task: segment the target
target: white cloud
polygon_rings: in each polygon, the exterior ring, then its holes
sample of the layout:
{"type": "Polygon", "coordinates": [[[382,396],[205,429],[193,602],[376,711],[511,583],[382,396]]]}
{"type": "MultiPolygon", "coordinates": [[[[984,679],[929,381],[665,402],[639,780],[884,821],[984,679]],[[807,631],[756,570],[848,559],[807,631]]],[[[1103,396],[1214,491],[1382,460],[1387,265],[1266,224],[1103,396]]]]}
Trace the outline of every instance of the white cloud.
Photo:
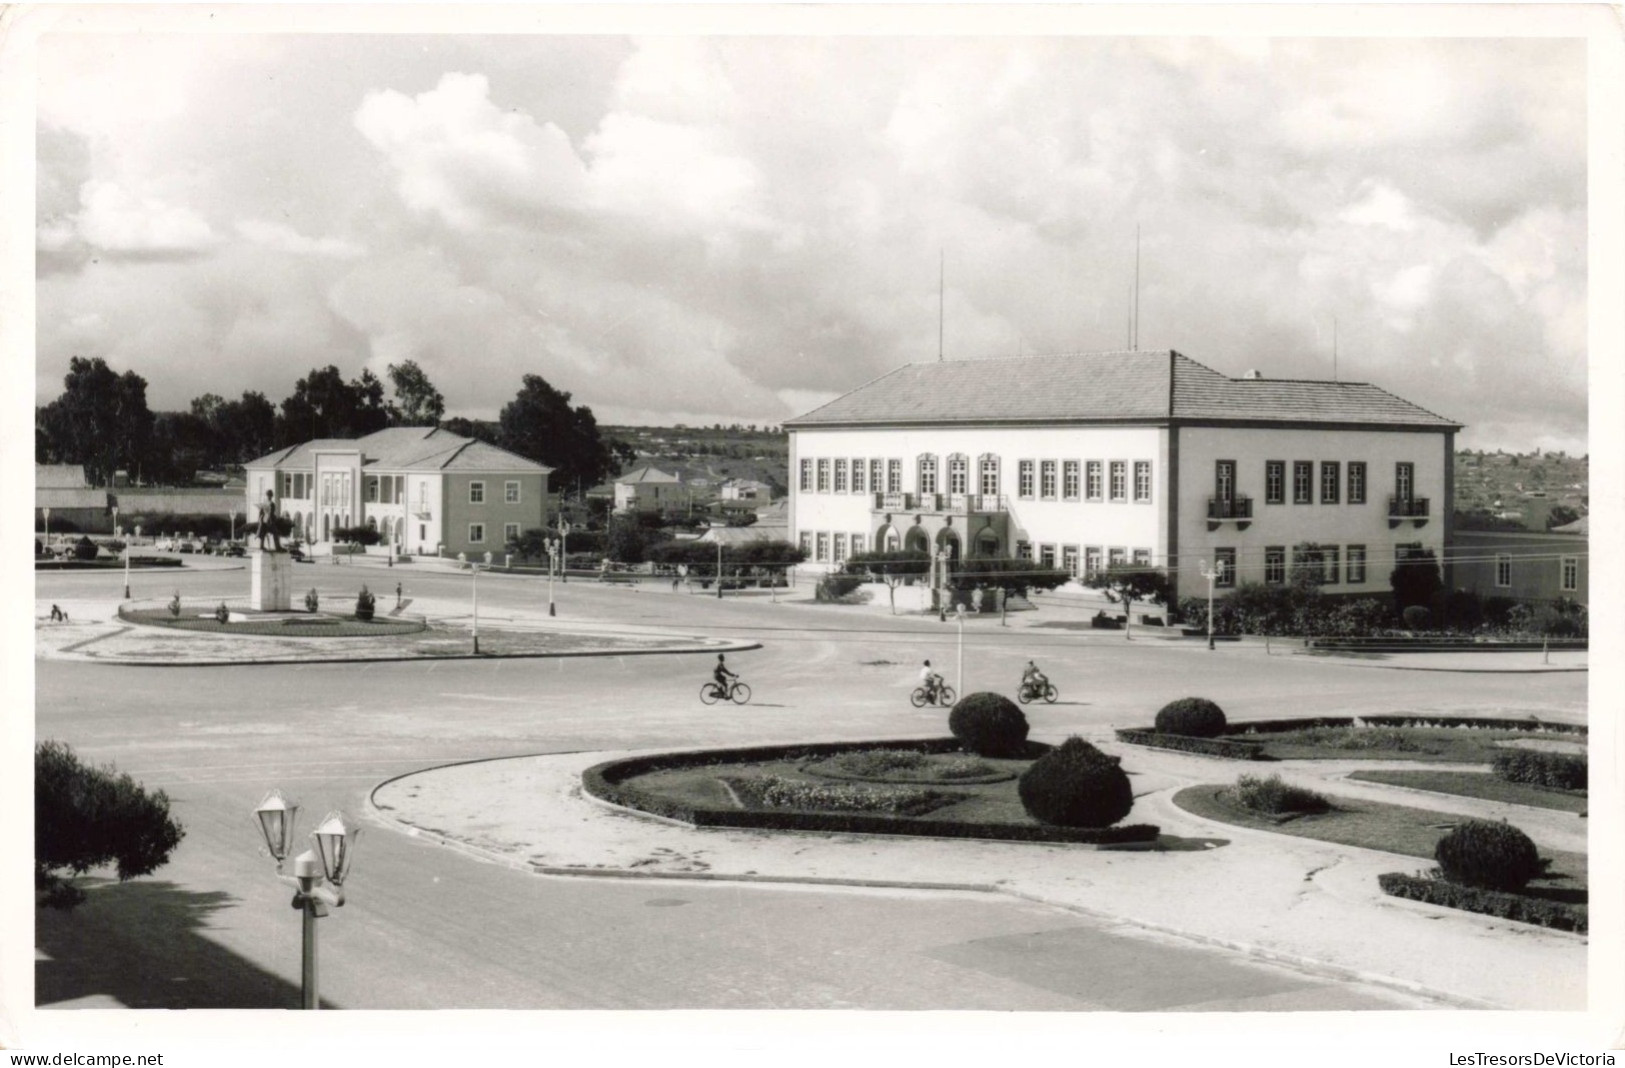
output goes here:
{"type": "Polygon", "coordinates": [[[245,219],[237,222],[234,227],[241,236],[252,242],[278,251],[306,255],[313,255],[344,259],[352,259],[363,255],[366,251],[355,243],[336,237],[311,238],[284,224],[256,219],[245,219]]]}
{"type": "Polygon", "coordinates": [[[92,179],[81,188],[81,209],[77,216],[78,235],[92,246],[114,252],[139,253],[173,253],[201,251],[215,245],[217,238],[207,221],[187,207],[165,203],[157,197],[133,194],[114,182],[92,179]]]}

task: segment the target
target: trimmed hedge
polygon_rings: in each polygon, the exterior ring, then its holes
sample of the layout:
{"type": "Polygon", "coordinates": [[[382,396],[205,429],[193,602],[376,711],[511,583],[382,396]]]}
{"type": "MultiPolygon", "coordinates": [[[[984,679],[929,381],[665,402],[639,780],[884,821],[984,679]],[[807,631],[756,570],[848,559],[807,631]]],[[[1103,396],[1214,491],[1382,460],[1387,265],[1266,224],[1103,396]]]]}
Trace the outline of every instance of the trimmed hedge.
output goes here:
{"type": "Polygon", "coordinates": [[[1251,760],[1263,760],[1268,759],[1263,750],[1263,743],[1258,741],[1212,738],[1200,738],[1162,733],[1149,728],[1121,728],[1114,731],[1117,739],[1125,743],[1234,759],[1251,760]]]}
{"type": "MultiPolygon", "coordinates": [[[[1033,842],[1108,845],[1155,843],[1161,831],[1155,825],[1139,824],[1099,829],[1083,829],[898,818],[859,813],[825,813],[790,810],[710,809],[682,803],[633,786],[627,780],[655,771],[706,766],[724,767],[747,762],[784,759],[812,759],[871,748],[910,748],[929,753],[952,753],[961,749],[957,738],[784,745],[698,752],[653,754],[611,761],[588,768],[582,774],[583,791],[600,800],[697,826],[833,833],[860,833],[1033,842]]],[[[1041,747],[1041,743],[1029,743],[1028,749],[1041,747]]]]}
{"type": "Polygon", "coordinates": [[[1495,756],[1492,766],[1493,774],[1506,781],[1563,790],[1585,791],[1588,783],[1588,759],[1581,755],[1518,749],[1510,749],[1495,756]]]}
{"type": "Polygon", "coordinates": [[[1588,933],[1588,907],[1512,893],[1460,885],[1441,879],[1433,879],[1399,873],[1386,873],[1378,876],[1379,888],[1387,895],[1496,917],[1584,935],[1588,933]]]}
{"type": "Polygon", "coordinates": [[[1118,760],[1108,756],[1080,737],[1073,736],[1040,757],[1022,775],[1018,783],[1018,794],[1027,813],[1044,824],[1068,827],[1103,828],[1111,826],[1128,815],[1133,805],[1132,787],[1118,760]]]}
{"type": "Polygon", "coordinates": [[[1525,833],[1508,823],[1474,819],[1461,822],[1439,840],[1435,848],[1435,858],[1447,879],[1457,884],[1501,891],[1517,891],[1545,871],[1548,863],[1541,859],[1534,843],[1525,833]]]}
{"type": "Polygon", "coordinates": [[[1533,719],[1496,719],[1485,717],[1462,717],[1427,715],[1377,715],[1371,716],[1310,717],[1297,719],[1277,719],[1240,722],[1227,725],[1224,736],[1285,732],[1318,727],[1450,727],[1496,729],[1531,732],[1544,732],[1586,735],[1588,728],[1584,725],[1540,721],[1533,719]]]}
{"type": "Polygon", "coordinates": [[[948,721],[950,732],[969,750],[982,757],[1016,757],[1024,753],[1029,729],[1028,721],[1017,705],[1004,696],[989,692],[979,692],[962,697],[951,710],[948,721]]]}
{"type": "Polygon", "coordinates": [[[1200,738],[1214,738],[1225,733],[1226,720],[1222,710],[1214,701],[1198,697],[1188,697],[1171,701],[1158,711],[1155,720],[1155,729],[1161,733],[1200,738]]]}

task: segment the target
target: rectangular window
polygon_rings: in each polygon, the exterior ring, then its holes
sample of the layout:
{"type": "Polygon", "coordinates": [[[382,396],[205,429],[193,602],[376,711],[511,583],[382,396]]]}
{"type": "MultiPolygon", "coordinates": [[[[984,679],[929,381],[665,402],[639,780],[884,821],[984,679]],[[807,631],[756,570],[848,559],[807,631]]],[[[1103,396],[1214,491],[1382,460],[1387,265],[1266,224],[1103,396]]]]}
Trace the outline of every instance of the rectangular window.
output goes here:
{"type": "Polygon", "coordinates": [[[1086,480],[1087,500],[1098,501],[1102,499],[1102,462],[1095,460],[1091,460],[1086,462],[1086,480]]]}
{"type": "Polygon", "coordinates": [[[820,531],[816,534],[816,555],[815,559],[819,562],[827,562],[829,559],[829,533],[820,531]]]}
{"type": "Polygon", "coordinates": [[[807,531],[801,531],[799,537],[799,546],[805,558],[811,558],[813,554],[813,536],[811,532],[807,531]]]}
{"type": "Polygon", "coordinates": [[[966,457],[960,455],[950,456],[949,462],[948,493],[953,494],[964,494],[968,492],[968,461],[966,457]]]}
{"type": "Polygon", "coordinates": [[[1039,553],[1039,562],[1042,567],[1053,569],[1056,565],[1056,547],[1051,544],[1045,544],[1040,546],[1039,553]]]}
{"type": "Polygon", "coordinates": [[[1138,503],[1149,503],[1152,499],[1152,464],[1148,461],[1135,461],[1134,466],[1134,500],[1138,503]]]}
{"type": "Polygon", "coordinates": [[[1271,584],[1283,584],[1286,579],[1285,546],[1268,546],[1265,550],[1265,582],[1271,584]]]}
{"type": "Polygon", "coordinates": [[[846,537],[845,533],[839,532],[833,533],[833,553],[832,562],[839,564],[846,559],[846,537]]]}
{"type": "Polygon", "coordinates": [[[484,494],[485,490],[485,485],[483,481],[476,480],[469,483],[469,490],[468,503],[473,504],[480,504],[484,503],[485,498],[484,494]]]}
{"type": "Polygon", "coordinates": [[[833,492],[842,493],[846,492],[848,467],[846,458],[834,459],[833,492]]]}
{"type": "Polygon", "coordinates": [[[1322,580],[1324,585],[1334,585],[1339,583],[1341,571],[1340,556],[1340,546],[1323,546],[1322,551],[1322,580]]]}
{"type": "Polygon", "coordinates": [[[1110,461],[1110,485],[1111,501],[1116,502],[1123,502],[1127,500],[1127,464],[1123,461],[1110,461]]]}
{"type": "Polygon", "coordinates": [[[1101,569],[1101,551],[1100,547],[1089,546],[1084,549],[1084,573],[1086,577],[1098,574],[1101,569]]]}
{"type": "Polygon", "coordinates": [[[1215,499],[1220,502],[1233,502],[1235,494],[1236,476],[1236,460],[1216,460],[1215,465],[1215,499]]]}
{"type": "Polygon", "coordinates": [[[864,552],[866,547],[866,535],[862,533],[853,533],[850,537],[851,552],[856,555],[864,552]]]}
{"type": "Polygon", "coordinates": [[[890,459],[888,463],[887,483],[886,491],[890,493],[903,493],[903,474],[902,461],[898,459],[890,459]]]}
{"type": "Polygon", "coordinates": [[[468,540],[470,544],[483,544],[485,540],[485,525],[482,523],[471,523],[468,527],[468,540]]]}
{"type": "Polygon", "coordinates": [[[1016,555],[1018,559],[1028,560],[1032,560],[1032,547],[1030,543],[1026,541],[1018,541],[1016,544],[1016,555]]]}
{"type": "Polygon", "coordinates": [[[1034,495],[1034,460],[1019,460],[1018,465],[1018,494],[1021,499],[1032,499],[1034,495]]]}
{"type": "Polygon", "coordinates": [[[1126,561],[1126,549],[1119,547],[1113,547],[1108,549],[1107,557],[1108,567],[1122,567],[1126,561]]]}
{"type": "Polygon", "coordinates": [[[866,465],[863,459],[853,459],[851,463],[851,491],[855,494],[865,493],[865,483],[866,465]]]}
{"type": "Polygon", "coordinates": [[[1052,460],[1041,461],[1040,469],[1041,477],[1040,483],[1041,495],[1043,499],[1052,500],[1057,497],[1057,463],[1052,460]]]}
{"type": "Polygon", "coordinates": [[[1075,577],[1079,574],[1079,547],[1074,545],[1062,546],[1062,568],[1069,574],[1075,577]]]}
{"type": "Polygon", "coordinates": [[[812,492],[814,488],[813,475],[813,460],[804,458],[799,461],[800,471],[799,489],[803,492],[812,492]]]}
{"type": "Polygon", "coordinates": [[[1283,504],[1285,499],[1285,462],[1280,460],[1267,460],[1266,465],[1265,487],[1266,493],[1266,504],[1283,504]]]}
{"type": "Polygon", "coordinates": [[[1144,548],[1137,548],[1132,550],[1132,562],[1136,568],[1145,569],[1149,569],[1151,564],[1151,550],[1144,548]]]}
{"type": "Polygon", "coordinates": [[[1293,468],[1293,504],[1312,504],[1312,461],[1294,461],[1293,468]]]}
{"type": "Polygon", "coordinates": [[[884,492],[884,465],[882,460],[874,459],[869,462],[869,485],[872,492],[884,492]]]}
{"type": "Polygon", "coordinates": [[[504,523],[504,545],[512,545],[517,542],[520,536],[520,523],[504,523]]]}
{"type": "Polygon", "coordinates": [[[1563,592],[1578,592],[1579,587],[1578,580],[1578,556],[1562,556],[1560,560],[1561,581],[1560,587],[1563,592]]]}
{"type": "Polygon", "coordinates": [[[1078,461],[1074,460],[1063,461],[1063,495],[1066,500],[1075,500],[1079,499],[1080,483],[1080,466],[1078,461]]]}
{"type": "Polygon", "coordinates": [[[1366,547],[1362,545],[1349,545],[1347,551],[1347,580],[1349,584],[1360,584],[1366,582],[1366,547]]]}
{"type": "Polygon", "coordinates": [[[1348,465],[1347,485],[1348,495],[1348,503],[1354,505],[1366,503],[1367,464],[1362,461],[1350,461],[1348,465]]]}
{"type": "Polygon", "coordinates": [[[1395,495],[1398,500],[1405,503],[1409,503],[1413,500],[1414,488],[1414,464],[1409,462],[1398,462],[1395,468],[1395,495]]]}
{"type": "Polygon", "coordinates": [[[928,455],[919,458],[918,465],[918,491],[922,494],[935,494],[937,485],[936,468],[936,458],[928,455]]]}
{"type": "Polygon", "coordinates": [[[1510,588],[1512,584],[1512,557],[1508,554],[1496,554],[1495,559],[1495,585],[1499,588],[1510,588]]]}
{"type": "Polygon", "coordinates": [[[420,524],[419,529],[419,539],[420,543],[426,542],[426,524],[420,524]]]}
{"type": "Polygon", "coordinates": [[[1214,584],[1216,588],[1230,588],[1235,586],[1236,580],[1236,548],[1216,548],[1215,553],[1215,575],[1214,584]]]}
{"type": "Polygon", "coordinates": [[[1341,499],[1341,463],[1336,461],[1322,461],[1320,465],[1320,504],[1339,504],[1341,499]]]}
{"type": "Polygon", "coordinates": [[[821,458],[816,461],[817,465],[816,488],[818,493],[828,493],[830,486],[830,461],[826,458],[821,458]]]}
{"type": "Polygon", "coordinates": [[[379,499],[379,479],[375,476],[366,476],[364,482],[364,490],[366,503],[378,503],[379,499]]]}
{"type": "Polygon", "coordinates": [[[521,503],[521,483],[517,480],[507,480],[504,484],[504,501],[508,504],[516,504],[521,503]]]}
{"type": "Polygon", "coordinates": [[[980,493],[986,496],[997,496],[1000,491],[1000,466],[999,459],[994,456],[983,456],[980,461],[980,493]]]}

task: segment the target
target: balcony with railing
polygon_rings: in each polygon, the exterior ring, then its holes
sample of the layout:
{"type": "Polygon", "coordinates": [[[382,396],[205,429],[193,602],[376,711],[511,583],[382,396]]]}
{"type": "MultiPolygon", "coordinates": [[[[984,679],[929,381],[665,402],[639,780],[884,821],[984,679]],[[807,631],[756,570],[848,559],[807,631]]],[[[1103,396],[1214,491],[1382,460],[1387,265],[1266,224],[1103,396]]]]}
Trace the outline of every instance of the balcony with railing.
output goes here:
{"type": "Polygon", "coordinates": [[[1208,499],[1208,530],[1215,531],[1225,522],[1235,522],[1238,530],[1246,530],[1252,521],[1252,498],[1243,494],[1224,497],[1215,496],[1208,499]]]}
{"type": "Polygon", "coordinates": [[[1001,494],[945,493],[897,493],[874,493],[872,511],[890,513],[912,513],[942,515],[1002,514],[1008,511],[1007,498],[1001,494]]]}
{"type": "Polygon", "coordinates": [[[1430,516],[1430,498],[1393,495],[1389,497],[1388,519],[1390,528],[1396,527],[1407,520],[1412,521],[1417,528],[1425,525],[1430,516]]]}

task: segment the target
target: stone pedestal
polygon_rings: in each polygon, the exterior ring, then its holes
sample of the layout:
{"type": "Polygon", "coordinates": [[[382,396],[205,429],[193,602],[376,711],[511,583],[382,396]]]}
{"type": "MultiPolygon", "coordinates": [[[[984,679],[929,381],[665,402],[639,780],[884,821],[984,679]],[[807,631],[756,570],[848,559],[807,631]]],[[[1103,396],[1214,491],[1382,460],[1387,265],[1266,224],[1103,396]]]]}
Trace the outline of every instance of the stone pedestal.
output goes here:
{"type": "Polygon", "coordinates": [[[249,553],[249,567],[251,579],[250,608],[261,611],[289,611],[291,607],[293,568],[293,558],[288,552],[255,551],[249,553]]]}

